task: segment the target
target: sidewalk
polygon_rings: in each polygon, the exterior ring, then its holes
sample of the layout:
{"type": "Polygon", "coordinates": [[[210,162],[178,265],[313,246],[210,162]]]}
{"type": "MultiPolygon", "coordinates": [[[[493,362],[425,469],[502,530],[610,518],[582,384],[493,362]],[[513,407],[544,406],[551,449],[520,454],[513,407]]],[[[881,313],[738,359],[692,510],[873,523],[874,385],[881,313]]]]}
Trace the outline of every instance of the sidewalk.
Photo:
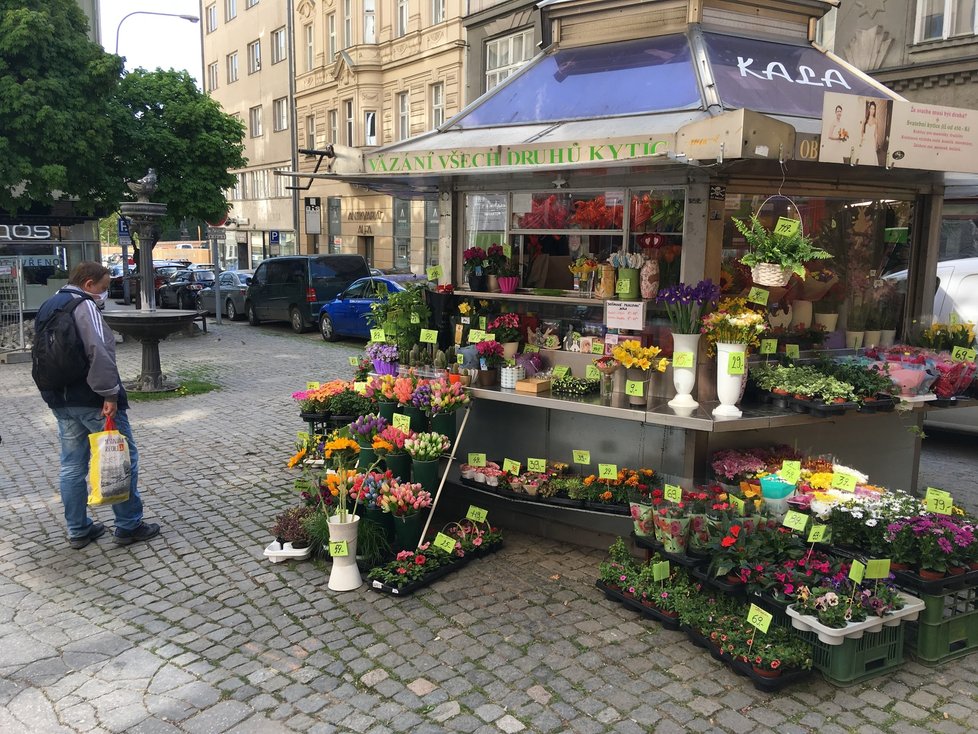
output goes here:
{"type": "MultiPolygon", "coordinates": [[[[160,344],[165,373],[206,375],[223,388],[207,395],[135,404],[130,413],[141,456],[141,483],[148,519],[162,522],[162,537],[127,548],[114,547],[108,535],[78,552],[67,547],[57,490],[58,455],[55,422],[32,385],[29,364],[0,366],[0,403],[3,410],[0,455],[0,732],[348,732],[756,732],[967,732],[978,711],[978,654],[932,669],[908,662],[898,673],[846,689],[832,688],[817,676],[778,695],[762,694],[684,639],[605,600],[592,585],[602,553],[511,533],[503,550],[409,598],[397,600],[367,590],[338,595],[326,589],[326,574],[313,563],[271,565],[261,557],[273,515],[294,501],[285,464],[301,422],[289,395],[308,381],[348,376],[348,357],[361,351],[355,343],[324,344],[318,337],[296,338],[283,326],[257,328],[226,322],[208,324],[208,335],[160,344]]],[[[922,481],[949,489],[966,476],[972,493],[964,504],[975,511],[973,448],[934,443],[937,459],[923,462],[922,481]]],[[[140,369],[139,344],[118,344],[121,373],[130,380],[140,369]]],[[[111,510],[96,511],[111,526],[111,510]]]]}

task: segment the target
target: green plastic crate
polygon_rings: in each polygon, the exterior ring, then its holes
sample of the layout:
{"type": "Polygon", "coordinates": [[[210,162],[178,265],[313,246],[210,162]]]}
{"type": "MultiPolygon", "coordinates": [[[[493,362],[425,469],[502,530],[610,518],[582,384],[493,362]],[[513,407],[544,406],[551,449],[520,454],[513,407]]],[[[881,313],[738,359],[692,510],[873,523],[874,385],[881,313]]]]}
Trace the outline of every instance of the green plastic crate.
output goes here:
{"type": "Polygon", "coordinates": [[[841,686],[846,686],[879,676],[900,667],[904,661],[904,634],[905,623],[894,626],[885,626],[878,632],[865,634],[859,639],[846,639],[842,645],[829,645],[820,641],[814,633],[808,632],[801,633],[802,637],[813,645],[813,667],[821,672],[824,678],[830,683],[841,686]]]}
{"type": "Polygon", "coordinates": [[[917,622],[934,625],[954,619],[978,610],[978,588],[973,587],[949,592],[939,595],[918,594],[925,603],[925,609],[918,618],[917,622]]]}
{"type": "Polygon", "coordinates": [[[919,622],[910,624],[907,636],[907,648],[919,662],[926,665],[936,665],[968,654],[978,649],[978,611],[972,611],[935,624],[919,622]]]}

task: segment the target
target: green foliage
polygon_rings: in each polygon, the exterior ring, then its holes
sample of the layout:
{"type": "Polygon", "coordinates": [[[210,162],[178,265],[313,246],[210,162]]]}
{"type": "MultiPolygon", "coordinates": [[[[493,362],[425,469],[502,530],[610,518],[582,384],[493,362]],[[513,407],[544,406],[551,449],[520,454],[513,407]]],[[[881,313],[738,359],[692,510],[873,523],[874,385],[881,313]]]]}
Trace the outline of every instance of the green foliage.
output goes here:
{"type": "Polygon", "coordinates": [[[425,284],[410,285],[403,291],[391,293],[385,298],[371,305],[371,310],[366,317],[371,327],[384,329],[387,341],[395,343],[402,354],[410,354],[412,347],[420,343],[421,328],[427,328],[430,316],[430,310],[425,301],[425,284]]]}
{"type": "Polygon", "coordinates": [[[765,263],[773,263],[790,270],[803,277],[805,273],[804,264],[812,260],[832,258],[831,254],[813,245],[812,241],[801,233],[800,227],[790,236],[767,231],[759,220],[756,214],[751,214],[749,225],[738,219],[732,218],[735,227],[745,238],[751,250],[740,258],[740,262],[750,267],[765,263]]]}

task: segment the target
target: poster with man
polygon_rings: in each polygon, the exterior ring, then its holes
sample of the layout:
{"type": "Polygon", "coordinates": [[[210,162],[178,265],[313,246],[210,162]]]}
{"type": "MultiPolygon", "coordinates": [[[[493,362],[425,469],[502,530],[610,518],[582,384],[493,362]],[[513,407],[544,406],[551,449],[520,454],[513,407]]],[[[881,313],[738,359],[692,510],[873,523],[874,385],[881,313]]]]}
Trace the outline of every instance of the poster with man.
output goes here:
{"type": "Polygon", "coordinates": [[[823,99],[821,142],[819,161],[857,165],[885,166],[891,117],[891,100],[881,98],[826,92],[823,99]]]}

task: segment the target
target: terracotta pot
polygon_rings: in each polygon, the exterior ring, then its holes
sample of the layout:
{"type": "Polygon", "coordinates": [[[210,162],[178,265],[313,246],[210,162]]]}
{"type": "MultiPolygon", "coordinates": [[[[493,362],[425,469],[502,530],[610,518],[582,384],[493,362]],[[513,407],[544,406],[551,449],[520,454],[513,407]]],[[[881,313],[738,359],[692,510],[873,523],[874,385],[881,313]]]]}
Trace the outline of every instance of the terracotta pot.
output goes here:
{"type": "Polygon", "coordinates": [[[970,570],[978,570],[978,561],[974,561],[969,564],[970,570]]]}
{"type": "Polygon", "coordinates": [[[967,570],[964,566],[949,566],[947,570],[948,575],[953,576],[963,575],[967,570]]]}
{"type": "Polygon", "coordinates": [[[725,578],[726,583],[734,585],[739,585],[743,583],[739,575],[734,574],[730,573],[725,578]]]}
{"type": "Polygon", "coordinates": [[[910,569],[909,564],[896,562],[891,561],[890,566],[891,571],[906,571],[910,569]]]}
{"type": "Polygon", "coordinates": [[[941,572],[922,568],[917,572],[921,579],[928,580],[938,580],[943,578],[946,576],[946,572],[941,572]]]}

